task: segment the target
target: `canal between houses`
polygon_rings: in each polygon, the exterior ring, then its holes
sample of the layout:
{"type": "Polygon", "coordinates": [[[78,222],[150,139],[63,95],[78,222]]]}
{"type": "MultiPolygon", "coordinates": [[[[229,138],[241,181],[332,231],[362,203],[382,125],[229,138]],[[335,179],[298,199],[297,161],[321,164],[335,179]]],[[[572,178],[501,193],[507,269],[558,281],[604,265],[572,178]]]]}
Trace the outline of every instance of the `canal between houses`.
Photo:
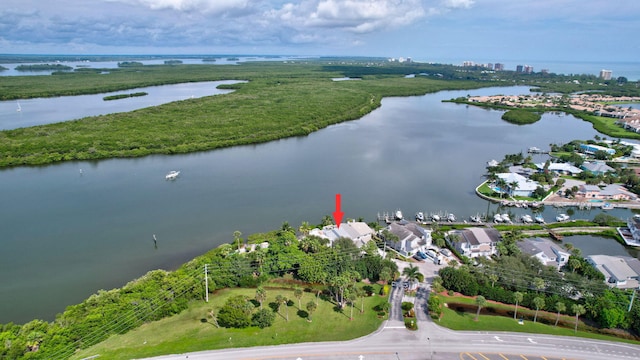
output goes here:
{"type": "MultiPolygon", "coordinates": [[[[3,300],[0,322],[25,322],[35,318],[51,320],[68,305],[77,303],[98,290],[118,287],[152,269],[170,269],[214,247],[233,240],[233,232],[239,230],[245,235],[279,228],[285,220],[295,228],[303,221],[319,223],[322,217],[334,211],[335,193],[341,193],[344,216],[374,221],[378,212],[400,209],[409,217],[418,212],[452,212],[462,219],[488,210],[489,204],[475,195],[474,188],[482,181],[487,161],[536,146],[545,149],[552,143],[561,143],[576,139],[591,139],[597,134],[590,124],[569,116],[546,114],[535,124],[520,127],[500,120],[502,112],[440,101],[466,95],[518,94],[528,92],[528,88],[513,87],[441,92],[422,96],[384,99],[380,108],[358,120],[335,125],[305,137],[290,138],[263,144],[181,155],[64,163],[41,167],[22,167],[0,170],[2,235],[0,241],[0,296],[3,300]],[[164,177],[169,170],[181,170],[176,181],[166,181],[164,177]],[[157,249],[152,240],[156,234],[157,249]]],[[[575,211],[573,218],[592,218],[601,210],[575,211]]],[[[631,212],[614,208],[610,214],[626,218],[631,212]]],[[[555,217],[556,209],[547,206],[545,218],[555,217]]],[[[608,246],[603,242],[602,253],[607,253],[608,246]]]]}

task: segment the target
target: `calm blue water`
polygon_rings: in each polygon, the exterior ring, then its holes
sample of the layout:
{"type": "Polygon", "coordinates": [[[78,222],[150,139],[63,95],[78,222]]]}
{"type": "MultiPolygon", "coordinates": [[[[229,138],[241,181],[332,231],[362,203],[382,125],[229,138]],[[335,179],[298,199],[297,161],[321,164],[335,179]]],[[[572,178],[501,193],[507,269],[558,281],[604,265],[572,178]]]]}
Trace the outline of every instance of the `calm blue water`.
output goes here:
{"type": "MultiPolygon", "coordinates": [[[[0,170],[2,235],[0,239],[0,322],[25,322],[35,318],[52,319],[68,305],[78,303],[96,291],[120,286],[152,269],[170,269],[220,244],[232,241],[234,231],[239,230],[245,235],[277,228],[285,221],[296,227],[303,221],[318,223],[335,209],[335,193],[342,194],[342,207],[346,217],[374,221],[378,212],[402,210],[408,218],[417,212],[453,212],[460,220],[479,213],[498,211],[497,207],[477,197],[473,189],[483,181],[487,161],[523,151],[532,146],[544,149],[550,144],[592,138],[597,134],[589,123],[571,117],[546,114],[534,125],[516,126],[500,120],[502,112],[440,101],[466,95],[519,94],[528,92],[528,87],[516,87],[442,92],[423,96],[383,99],[382,107],[358,120],[342,123],[303,137],[285,139],[264,144],[173,156],[151,156],[135,159],[117,159],[89,162],[70,162],[40,167],[22,167],[0,170]],[[164,176],[170,170],[182,170],[177,181],[165,181],[164,176]],[[157,234],[158,248],[154,248],[152,234],[157,234]]],[[[571,218],[592,219],[600,210],[576,211],[571,218]]],[[[548,220],[554,217],[559,210],[548,206],[543,213],[548,220]]],[[[626,218],[631,212],[614,208],[610,214],[626,218]]],[[[601,252],[606,253],[610,247],[603,243],[601,252]]]]}

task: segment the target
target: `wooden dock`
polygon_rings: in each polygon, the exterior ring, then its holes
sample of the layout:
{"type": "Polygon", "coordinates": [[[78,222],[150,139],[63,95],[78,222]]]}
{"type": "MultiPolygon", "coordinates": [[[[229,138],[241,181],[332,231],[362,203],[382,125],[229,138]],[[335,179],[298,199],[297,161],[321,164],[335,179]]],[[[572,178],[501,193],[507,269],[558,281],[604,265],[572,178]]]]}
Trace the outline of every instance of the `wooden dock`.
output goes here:
{"type": "Polygon", "coordinates": [[[549,228],[548,232],[552,239],[556,240],[557,241],[561,241],[563,238],[563,236],[550,229],[549,228]]]}

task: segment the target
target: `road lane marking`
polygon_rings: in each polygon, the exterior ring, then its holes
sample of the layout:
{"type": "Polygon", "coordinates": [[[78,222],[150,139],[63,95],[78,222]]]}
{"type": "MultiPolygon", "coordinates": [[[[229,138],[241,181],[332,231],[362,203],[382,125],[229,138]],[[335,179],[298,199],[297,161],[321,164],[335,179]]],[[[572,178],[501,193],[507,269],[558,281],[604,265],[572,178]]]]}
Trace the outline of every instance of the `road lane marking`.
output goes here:
{"type": "Polygon", "coordinates": [[[502,354],[499,354],[503,359],[508,360],[510,360],[502,354]]]}
{"type": "Polygon", "coordinates": [[[537,342],[536,342],[532,339],[531,338],[527,338],[527,340],[533,344],[537,344],[537,342]]]}
{"type": "Polygon", "coordinates": [[[520,355],[520,357],[524,359],[524,360],[528,360],[524,355],[520,355]]]}
{"type": "Polygon", "coordinates": [[[492,360],[481,353],[479,353],[477,354],[481,356],[486,360],[492,360]]]}
{"type": "Polygon", "coordinates": [[[479,360],[474,357],[474,356],[467,352],[467,353],[464,354],[468,355],[471,359],[475,360],[479,360]]]}
{"type": "Polygon", "coordinates": [[[498,336],[494,336],[495,339],[500,342],[503,342],[503,340],[501,340],[498,336]]]}

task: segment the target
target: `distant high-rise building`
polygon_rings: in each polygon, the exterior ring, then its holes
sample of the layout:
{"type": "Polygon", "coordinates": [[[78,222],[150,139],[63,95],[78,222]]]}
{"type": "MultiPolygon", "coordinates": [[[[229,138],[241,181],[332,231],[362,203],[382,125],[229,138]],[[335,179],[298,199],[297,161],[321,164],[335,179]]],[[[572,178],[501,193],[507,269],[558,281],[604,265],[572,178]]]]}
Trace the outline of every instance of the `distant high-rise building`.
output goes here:
{"type": "Polygon", "coordinates": [[[472,61],[464,61],[463,64],[464,67],[470,67],[475,66],[475,63],[472,61]]]}
{"type": "Polygon", "coordinates": [[[610,70],[606,70],[604,69],[600,71],[600,73],[599,77],[604,80],[611,80],[612,76],[612,71],[610,70]]]}
{"type": "Polygon", "coordinates": [[[516,68],[516,72],[520,73],[523,72],[523,65],[517,65],[516,68]]]}
{"type": "Polygon", "coordinates": [[[533,72],[533,66],[525,65],[524,64],[524,68],[523,71],[528,74],[534,73],[533,72]]]}
{"type": "Polygon", "coordinates": [[[549,70],[547,69],[541,69],[541,73],[544,75],[545,75],[549,74],[549,70]]]}
{"type": "Polygon", "coordinates": [[[494,64],[490,63],[487,63],[486,66],[488,69],[493,70],[494,68],[494,64]]]}
{"type": "Polygon", "coordinates": [[[494,70],[499,71],[503,71],[504,69],[504,64],[500,63],[495,63],[494,66],[494,70]]]}

